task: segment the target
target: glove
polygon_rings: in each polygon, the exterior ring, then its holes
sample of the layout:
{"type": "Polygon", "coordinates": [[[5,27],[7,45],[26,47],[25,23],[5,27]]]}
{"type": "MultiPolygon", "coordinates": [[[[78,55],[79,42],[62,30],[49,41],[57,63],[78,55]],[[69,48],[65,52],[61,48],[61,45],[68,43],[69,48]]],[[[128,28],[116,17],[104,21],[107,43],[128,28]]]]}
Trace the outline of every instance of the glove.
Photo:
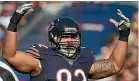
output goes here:
{"type": "Polygon", "coordinates": [[[117,13],[120,17],[120,22],[115,21],[117,20],[112,19],[108,20],[111,22],[115,25],[119,32],[119,40],[126,42],[128,41],[128,39],[130,32],[130,22],[128,18],[124,16],[122,12],[118,9],[117,8],[117,13]]]}
{"type": "Polygon", "coordinates": [[[11,19],[10,18],[10,22],[7,30],[14,32],[17,32],[17,25],[18,23],[21,19],[23,15],[29,11],[33,11],[32,5],[34,4],[31,3],[29,4],[25,4],[17,8],[17,9],[14,13],[11,19]]]}

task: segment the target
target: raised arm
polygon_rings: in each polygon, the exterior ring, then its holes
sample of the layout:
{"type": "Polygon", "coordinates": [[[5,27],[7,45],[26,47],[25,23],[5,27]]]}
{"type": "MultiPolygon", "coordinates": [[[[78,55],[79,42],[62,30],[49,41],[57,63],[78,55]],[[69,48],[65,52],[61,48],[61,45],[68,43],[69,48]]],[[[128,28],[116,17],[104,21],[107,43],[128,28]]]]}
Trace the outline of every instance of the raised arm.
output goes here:
{"type": "Polygon", "coordinates": [[[96,61],[92,66],[90,70],[91,79],[92,78],[104,78],[115,74],[119,72],[122,68],[125,62],[126,58],[127,51],[128,47],[128,38],[130,31],[130,23],[129,19],[125,17],[119,9],[118,8],[118,13],[117,13],[120,17],[121,20],[120,23],[116,22],[114,19],[110,19],[111,22],[114,23],[114,24],[117,28],[119,32],[119,40],[118,40],[114,49],[112,52],[112,53],[108,59],[104,59],[96,61]]]}
{"type": "Polygon", "coordinates": [[[32,4],[25,4],[21,6],[17,8],[17,9],[14,13],[11,19],[10,18],[10,22],[7,30],[6,33],[4,40],[4,42],[2,50],[3,57],[10,63],[13,67],[22,72],[30,72],[36,69],[37,69],[38,63],[34,58],[24,52],[19,51],[15,50],[17,49],[17,34],[18,36],[17,32],[18,34],[17,29],[17,25],[20,20],[25,13],[29,10],[32,10],[32,4]]]}

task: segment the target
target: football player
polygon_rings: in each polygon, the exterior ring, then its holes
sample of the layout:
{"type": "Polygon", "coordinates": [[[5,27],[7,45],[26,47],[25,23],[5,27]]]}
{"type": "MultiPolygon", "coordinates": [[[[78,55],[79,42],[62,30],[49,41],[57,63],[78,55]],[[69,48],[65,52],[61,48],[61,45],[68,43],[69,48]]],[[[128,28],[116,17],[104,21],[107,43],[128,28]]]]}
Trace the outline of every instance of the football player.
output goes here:
{"type": "Polygon", "coordinates": [[[31,10],[32,12],[32,4],[25,4],[17,8],[11,19],[4,39],[3,52],[3,57],[14,67],[21,72],[28,73],[29,73],[31,77],[31,81],[87,81],[87,78],[91,78],[96,79],[104,78],[115,74],[119,72],[122,68],[124,64],[127,51],[128,43],[128,37],[130,33],[130,23],[129,19],[125,17],[119,9],[117,14],[120,16],[121,21],[119,22],[115,21],[114,19],[110,19],[110,20],[117,28],[119,32],[119,39],[116,44],[115,48],[108,59],[96,60],[95,59],[92,52],[87,48],[85,47],[81,47],[81,32],[76,22],[69,18],[59,18],[53,21],[49,27],[48,31],[48,35],[50,44],[50,47],[44,46],[46,45],[38,44],[33,45],[25,52],[15,50],[17,49],[17,36],[18,34],[17,25],[20,20],[25,13],[31,10]]]}

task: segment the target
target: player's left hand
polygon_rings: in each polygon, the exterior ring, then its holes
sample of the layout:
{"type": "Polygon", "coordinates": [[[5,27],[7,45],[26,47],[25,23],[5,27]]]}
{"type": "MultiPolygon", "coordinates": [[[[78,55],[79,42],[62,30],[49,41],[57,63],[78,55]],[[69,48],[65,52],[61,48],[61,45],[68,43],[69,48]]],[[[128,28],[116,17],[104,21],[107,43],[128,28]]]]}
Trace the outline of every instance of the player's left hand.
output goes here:
{"type": "Polygon", "coordinates": [[[117,20],[112,19],[108,20],[111,22],[116,26],[118,30],[120,35],[119,40],[124,41],[128,41],[128,37],[130,33],[130,22],[128,18],[124,16],[124,14],[118,9],[117,8],[117,13],[120,17],[120,22],[115,21],[117,20]]]}

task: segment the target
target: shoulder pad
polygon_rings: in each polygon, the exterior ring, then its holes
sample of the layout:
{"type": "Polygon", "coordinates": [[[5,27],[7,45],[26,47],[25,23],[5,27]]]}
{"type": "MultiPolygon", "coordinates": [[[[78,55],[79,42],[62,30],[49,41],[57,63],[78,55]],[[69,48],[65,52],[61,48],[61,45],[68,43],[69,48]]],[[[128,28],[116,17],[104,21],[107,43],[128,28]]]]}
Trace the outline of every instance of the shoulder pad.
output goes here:
{"type": "Polygon", "coordinates": [[[40,56],[40,49],[43,48],[47,48],[48,50],[48,47],[42,44],[33,44],[35,45],[31,45],[29,48],[29,49],[26,50],[26,53],[29,54],[35,58],[39,58],[40,56]]]}
{"type": "Polygon", "coordinates": [[[93,51],[86,47],[82,46],[81,49],[82,51],[89,52],[93,54],[94,54],[93,51]]]}

